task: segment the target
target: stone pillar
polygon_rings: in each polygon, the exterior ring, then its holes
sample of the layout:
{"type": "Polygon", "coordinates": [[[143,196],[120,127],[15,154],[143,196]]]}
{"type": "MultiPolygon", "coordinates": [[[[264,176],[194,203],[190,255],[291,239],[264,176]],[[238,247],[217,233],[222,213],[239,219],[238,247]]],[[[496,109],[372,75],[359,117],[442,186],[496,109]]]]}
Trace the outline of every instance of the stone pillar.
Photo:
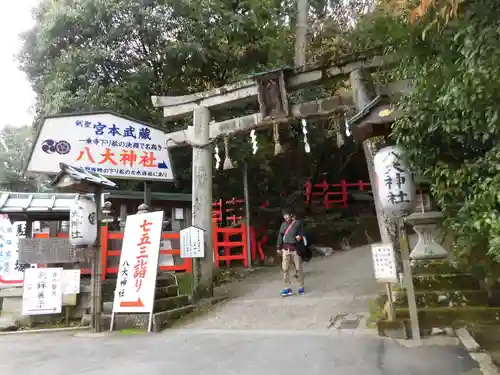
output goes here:
{"type": "Polygon", "coordinates": [[[124,232],[125,228],[125,224],[127,215],[127,205],[122,203],[120,206],[120,214],[119,218],[120,232],[124,232]]]}
{"type": "Polygon", "coordinates": [[[143,203],[139,205],[138,209],[137,214],[140,214],[149,212],[149,208],[147,204],[143,203]]]}
{"type": "Polygon", "coordinates": [[[212,278],[213,270],[212,219],[212,147],[209,143],[209,131],[210,113],[207,107],[199,107],[193,111],[193,129],[194,137],[193,152],[192,175],[192,225],[204,230],[205,250],[204,258],[193,258],[194,291],[193,296],[195,300],[205,297],[211,297],[213,294],[213,282],[212,278]]]}

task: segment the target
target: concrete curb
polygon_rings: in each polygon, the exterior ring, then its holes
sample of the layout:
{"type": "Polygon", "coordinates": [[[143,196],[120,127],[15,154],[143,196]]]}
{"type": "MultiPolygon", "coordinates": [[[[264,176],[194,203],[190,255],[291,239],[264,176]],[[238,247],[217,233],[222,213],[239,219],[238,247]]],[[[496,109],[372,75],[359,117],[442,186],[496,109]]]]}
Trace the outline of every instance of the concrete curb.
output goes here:
{"type": "Polygon", "coordinates": [[[70,327],[54,328],[42,329],[30,330],[26,330],[10,331],[0,332],[0,336],[5,335],[23,334],[40,333],[52,333],[68,331],[70,332],[73,331],[77,331],[86,330],[90,329],[89,325],[84,327],[70,327]]]}
{"type": "Polygon", "coordinates": [[[488,353],[481,351],[481,347],[466,328],[461,328],[456,330],[456,334],[461,343],[465,347],[469,354],[479,365],[480,370],[483,375],[500,375],[500,371],[493,361],[491,357],[488,353]]]}

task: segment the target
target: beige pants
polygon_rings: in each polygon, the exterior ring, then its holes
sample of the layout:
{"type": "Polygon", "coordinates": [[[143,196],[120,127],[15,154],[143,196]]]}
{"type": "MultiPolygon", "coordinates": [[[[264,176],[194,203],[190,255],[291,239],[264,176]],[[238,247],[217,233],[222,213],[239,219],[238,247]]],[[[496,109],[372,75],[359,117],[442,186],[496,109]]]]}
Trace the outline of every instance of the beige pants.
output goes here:
{"type": "Polygon", "coordinates": [[[304,278],[302,260],[300,256],[296,251],[292,251],[284,249],[282,251],[282,267],[284,275],[284,284],[285,288],[289,288],[291,284],[290,279],[290,266],[292,262],[295,267],[297,273],[297,277],[299,282],[299,286],[303,288],[304,286],[304,278]]]}

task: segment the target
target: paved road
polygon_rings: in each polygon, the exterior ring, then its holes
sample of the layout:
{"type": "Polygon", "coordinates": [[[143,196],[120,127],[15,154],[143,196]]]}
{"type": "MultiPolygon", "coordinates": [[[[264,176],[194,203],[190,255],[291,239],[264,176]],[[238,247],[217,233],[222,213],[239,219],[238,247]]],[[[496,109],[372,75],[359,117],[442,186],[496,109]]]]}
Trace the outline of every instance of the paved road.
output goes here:
{"type": "Polygon", "coordinates": [[[128,335],[118,334],[95,337],[78,337],[65,334],[57,334],[4,336],[0,338],[1,357],[0,370],[1,375],[38,375],[42,374],[59,375],[108,375],[112,374],[129,375],[200,374],[211,375],[271,375],[283,373],[292,375],[317,374],[356,375],[427,375],[431,373],[443,375],[478,374],[472,371],[475,365],[462,350],[452,347],[438,347],[404,348],[394,341],[381,339],[371,335],[353,335],[341,332],[317,333],[303,331],[207,330],[172,330],[158,335],[128,335]]]}
{"type": "Polygon", "coordinates": [[[396,341],[380,338],[362,326],[357,329],[337,329],[329,326],[331,318],[342,313],[364,313],[367,309],[366,300],[377,288],[372,281],[369,249],[364,248],[318,260],[308,266],[308,296],[282,299],[275,297],[281,285],[279,274],[263,274],[239,284],[237,291],[243,295],[218,308],[209,314],[187,322],[180,327],[155,334],[126,335],[118,333],[98,335],[61,333],[0,336],[0,375],[79,375],[138,375],[174,374],[261,375],[287,373],[291,375],[318,374],[353,375],[426,375],[437,372],[441,375],[478,374],[476,365],[462,349],[456,346],[442,346],[405,347],[396,341]]]}

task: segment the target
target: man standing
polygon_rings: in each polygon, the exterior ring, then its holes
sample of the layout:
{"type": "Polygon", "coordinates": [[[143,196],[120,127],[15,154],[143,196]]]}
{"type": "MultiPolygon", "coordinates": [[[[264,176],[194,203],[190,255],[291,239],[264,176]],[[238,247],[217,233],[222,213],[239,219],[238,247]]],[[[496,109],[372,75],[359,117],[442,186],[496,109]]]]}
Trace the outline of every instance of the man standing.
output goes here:
{"type": "Polygon", "coordinates": [[[289,296],[293,294],[291,287],[290,276],[290,264],[293,263],[295,267],[299,284],[298,295],[304,295],[304,277],[301,257],[297,250],[298,241],[302,241],[304,235],[302,224],[290,210],[284,210],[283,215],[284,221],[281,225],[278,236],[277,245],[278,254],[282,254],[282,265],[284,281],[284,287],[279,294],[282,296],[289,296]]]}

